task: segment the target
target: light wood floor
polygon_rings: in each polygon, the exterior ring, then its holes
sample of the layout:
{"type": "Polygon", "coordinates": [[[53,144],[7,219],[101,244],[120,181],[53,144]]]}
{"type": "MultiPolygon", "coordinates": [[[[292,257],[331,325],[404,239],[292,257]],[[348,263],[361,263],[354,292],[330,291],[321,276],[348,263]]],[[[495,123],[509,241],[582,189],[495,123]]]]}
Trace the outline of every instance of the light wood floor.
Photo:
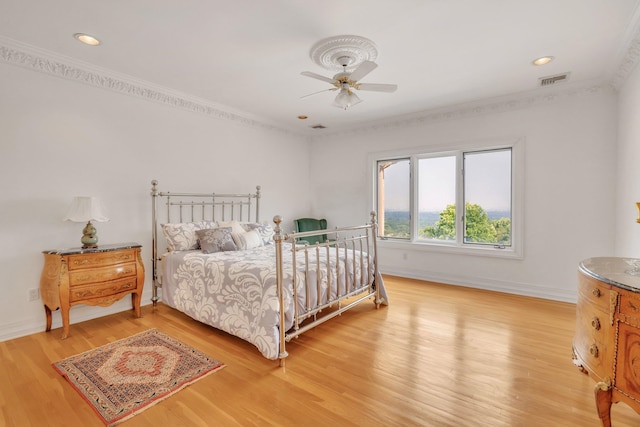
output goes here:
{"type": "MultiPolygon", "coordinates": [[[[150,328],[157,328],[226,363],[227,367],[203,379],[127,421],[122,426],[379,426],[563,426],[599,426],[593,396],[594,382],[571,364],[571,345],[575,324],[575,305],[386,276],[385,281],[392,304],[379,310],[368,302],[316,328],[289,345],[285,372],[275,362],[264,359],[252,345],[196,322],[167,306],[143,307],[143,319],[135,319],[130,311],[71,325],[70,338],[61,342],[59,329],[0,343],[0,426],[101,426],[99,419],[65,380],[55,372],[50,363],[150,328]]],[[[621,403],[612,408],[613,427],[640,426],[640,416],[621,403]]]]}

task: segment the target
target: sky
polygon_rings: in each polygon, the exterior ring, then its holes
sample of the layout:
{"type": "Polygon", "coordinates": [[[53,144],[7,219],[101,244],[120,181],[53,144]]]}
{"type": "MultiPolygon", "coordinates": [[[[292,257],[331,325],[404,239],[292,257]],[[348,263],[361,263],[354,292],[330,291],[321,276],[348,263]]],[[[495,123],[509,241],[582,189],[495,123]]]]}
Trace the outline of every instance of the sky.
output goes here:
{"type": "MultiPolygon", "coordinates": [[[[465,198],[467,202],[479,204],[486,210],[510,210],[511,174],[511,153],[508,149],[473,153],[466,153],[464,162],[465,166],[465,198]]],[[[455,204],[455,190],[456,160],[454,156],[420,158],[418,162],[419,187],[421,192],[419,196],[420,211],[441,211],[449,204],[455,204]]],[[[385,198],[387,210],[408,210],[409,204],[409,160],[401,160],[385,170],[385,198]]]]}

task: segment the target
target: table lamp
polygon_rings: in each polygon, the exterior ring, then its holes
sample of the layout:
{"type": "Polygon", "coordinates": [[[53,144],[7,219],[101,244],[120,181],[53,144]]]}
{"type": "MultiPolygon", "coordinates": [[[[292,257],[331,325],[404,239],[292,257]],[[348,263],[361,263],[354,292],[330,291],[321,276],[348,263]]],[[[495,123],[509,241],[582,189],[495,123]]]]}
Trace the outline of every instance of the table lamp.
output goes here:
{"type": "Polygon", "coordinates": [[[83,230],[83,235],[81,239],[82,248],[93,248],[97,247],[98,238],[96,229],[90,221],[103,222],[110,221],[106,215],[99,199],[95,197],[79,196],[75,196],[64,220],[66,221],[81,222],[88,222],[83,230]]]}

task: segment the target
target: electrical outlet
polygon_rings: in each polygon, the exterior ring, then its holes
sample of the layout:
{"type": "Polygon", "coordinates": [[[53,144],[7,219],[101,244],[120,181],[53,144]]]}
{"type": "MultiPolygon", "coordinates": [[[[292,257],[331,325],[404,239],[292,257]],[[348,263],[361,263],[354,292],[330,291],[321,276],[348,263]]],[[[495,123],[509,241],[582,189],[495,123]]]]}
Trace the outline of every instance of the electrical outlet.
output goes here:
{"type": "Polygon", "coordinates": [[[28,290],[29,294],[28,293],[29,301],[37,301],[40,297],[38,288],[33,288],[28,290]]]}

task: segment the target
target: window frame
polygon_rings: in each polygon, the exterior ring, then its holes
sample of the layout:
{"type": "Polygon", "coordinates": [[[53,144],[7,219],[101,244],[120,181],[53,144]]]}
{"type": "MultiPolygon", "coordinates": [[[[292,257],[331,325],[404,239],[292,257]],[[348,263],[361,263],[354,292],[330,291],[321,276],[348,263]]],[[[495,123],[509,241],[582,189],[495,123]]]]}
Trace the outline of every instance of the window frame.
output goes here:
{"type": "Polygon", "coordinates": [[[369,174],[369,201],[374,211],[378,213],[378,161],[410,158],[410,235],[409,239],[378,237],[378,243],[382,248],[407,249],[430,252],[522,259],[523,255],[524,199],[523,195],[524,181],[524,138],[506,138],[499,140],[494,139],[450,144],[443,146],[426,146],[372,153],[368,154],[369,174]],[[511,149],[511,246],[502,248],[485,244],[464,243],[464,222],[460,219],[463,213],[456,211],[456,229],[463,232],[457,232],[455,241],[437,241],[418,238],[418,220],[416,216],[416,204],[418,200],[418,160],[422,158],[439,157],[454,154],[456,158],[456,206],[462,206],[464,199],[464,180],[462,174],[463,153],[498,150],[511,149]]]}

